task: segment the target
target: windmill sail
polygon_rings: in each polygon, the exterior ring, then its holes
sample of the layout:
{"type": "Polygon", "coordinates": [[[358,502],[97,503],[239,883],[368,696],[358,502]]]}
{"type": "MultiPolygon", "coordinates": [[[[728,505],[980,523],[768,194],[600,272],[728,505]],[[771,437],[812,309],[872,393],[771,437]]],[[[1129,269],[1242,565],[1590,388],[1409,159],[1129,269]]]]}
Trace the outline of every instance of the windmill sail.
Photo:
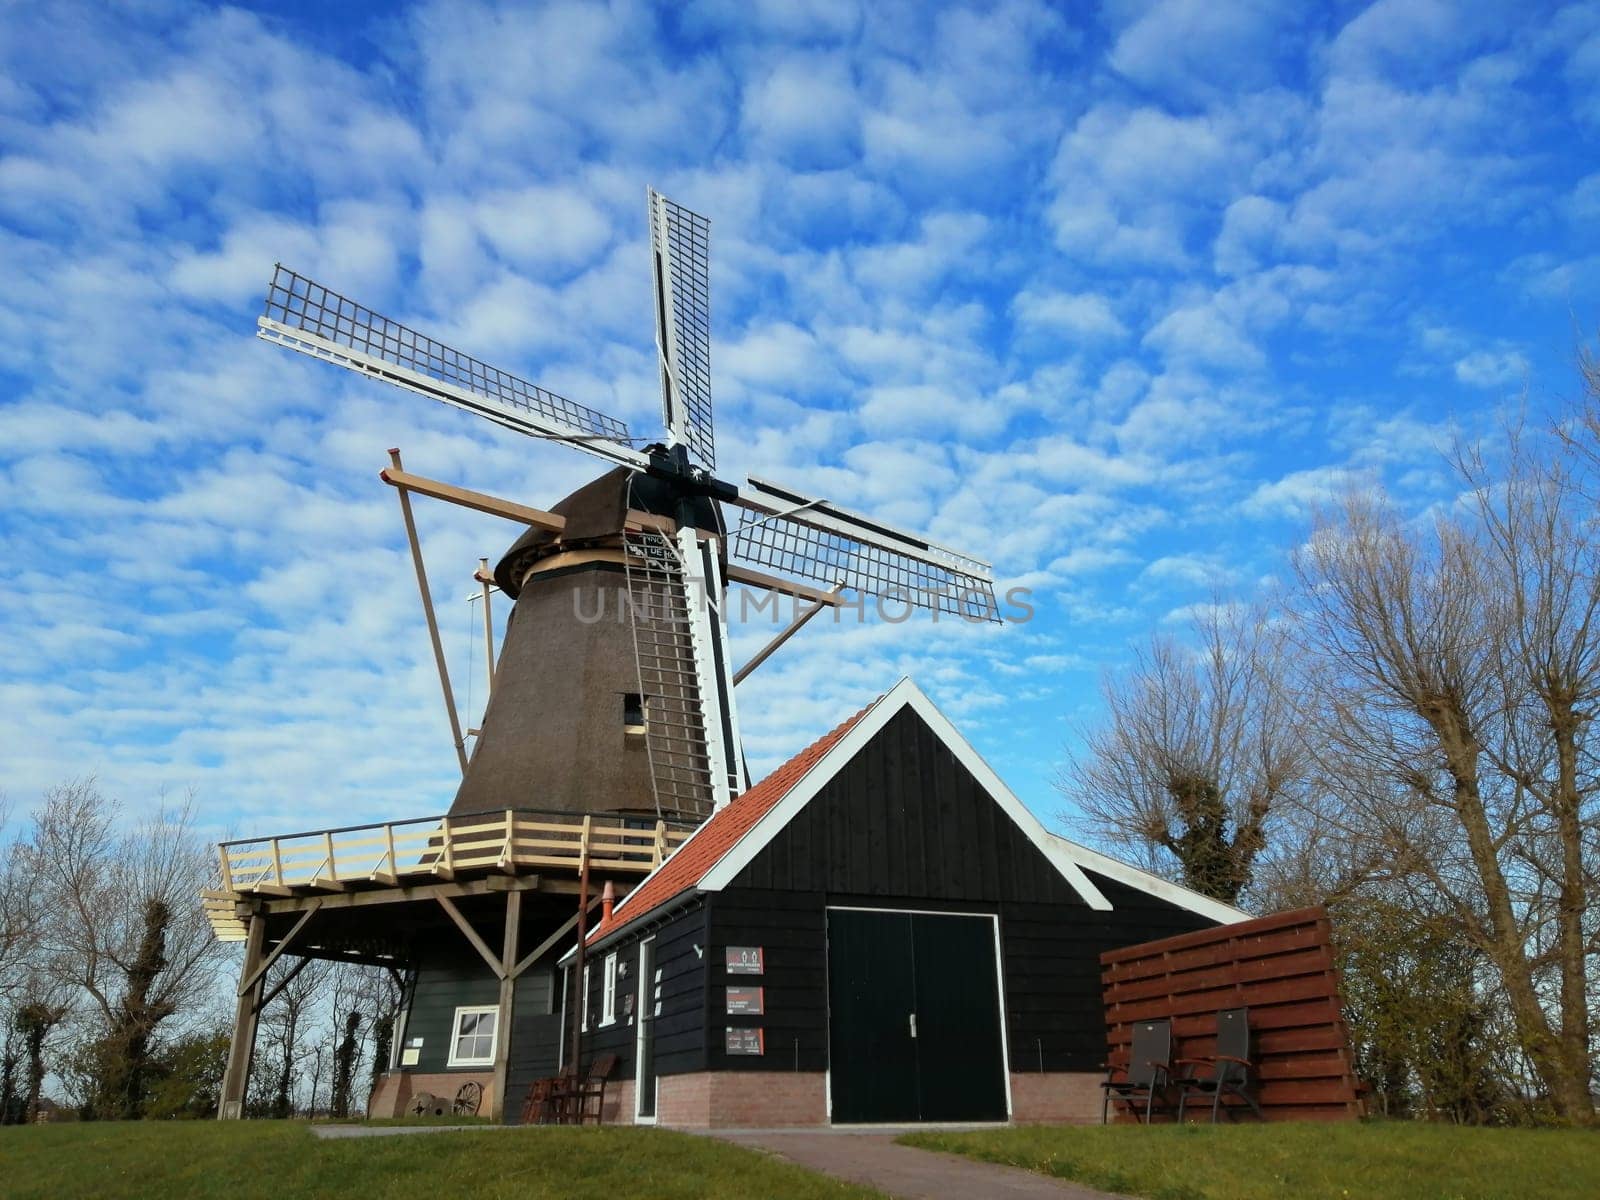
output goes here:
{"type": "Polygon", "coordinates": [[[661,367],[663,418],[671,444],[684,444],[692,461],[709,471],[715,468],[710,372],[709,219],[672,202],[650,188],[648,195],[654,288],[657,318],[656,338],[661,367]]]}
{"type": "Polygon", "coordinates": [[[526,434],[566,441],[609,460],[636,467],[647,465],[647,457],[632,448],[626,424],[474,358],[380,314],[279,264],[268,289],[264,311],[257,324],[259,337],[474,412],[526,434]]]}
{"type": "Polygon", "coordinates": [[[830,586],[838,585],[865,594],[887,598],[919,608],[979,620],[999,620],[989,564],[778,485],[752,478],[739,493],[740,522],[729,538],[729,554],[741,563],[830,586]]]}

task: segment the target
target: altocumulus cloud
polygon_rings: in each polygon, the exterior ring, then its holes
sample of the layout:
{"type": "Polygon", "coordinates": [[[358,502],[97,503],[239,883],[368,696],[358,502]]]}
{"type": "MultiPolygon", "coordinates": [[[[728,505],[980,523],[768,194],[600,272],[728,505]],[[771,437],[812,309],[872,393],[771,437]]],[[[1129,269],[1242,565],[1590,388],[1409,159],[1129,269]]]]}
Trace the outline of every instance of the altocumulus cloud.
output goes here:
{"type": "MultiPolygon", "coordinates": [[[[1449,427],[1478,428],[1523,384],[1559,392],[1571,355],[1571,313],[1588,326],[1596,316],[1597,11],[1589,4],[1489,7],[1388,2],[1331,13],[1258,3],[885,5],[760,3],[339,6],[325,16],[233,8],[52,3],[12,4],[0,30],[0,373],[0,571],[0,698],[7,716],[5,783],[15,801],[86,769],[134,804],[193,785],[215,830],[323,824],[442,809],[454,771],[393,498],[374,478],[390,444],[417,470],[548,504],[593,470],[581,457],[274,352],[252,340],[255,305],[276,258],[559,391],[649,429],[657,413],[641,197],[647,181],[713,218],[718,457],[730,472],[766,473],[992,558],[1000,581],[1034,588],[1037,619],[1004,629],[820,621],[741,690],[742,721],[757,772],[909,672],[934,694],[1029,802],[1048,814],[1050,768],[1103,667],[1163,617],[1212,601],[1216,586],[1271,575],[1311,501],[1352,480],[1381,479],[1417,508],[1449,495],[1435,449],[1449,427]]],[[[425,505],[418,509],[452,666],[469,722],[484,699],[467,575],[513,533],[486,517],[425,505]]],[[[758,623],[735,633],[740,657],[771,632],[758,623]]]]}

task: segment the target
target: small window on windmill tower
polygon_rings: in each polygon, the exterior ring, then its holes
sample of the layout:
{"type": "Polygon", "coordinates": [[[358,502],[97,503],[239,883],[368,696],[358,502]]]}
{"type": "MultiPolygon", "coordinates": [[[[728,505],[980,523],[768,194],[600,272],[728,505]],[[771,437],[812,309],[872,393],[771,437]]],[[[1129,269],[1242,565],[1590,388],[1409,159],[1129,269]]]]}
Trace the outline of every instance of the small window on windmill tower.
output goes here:
{"type": "Polygon", "coordinates": [[[647,705],[646,698],[636,693],[623,694],[623,723],[625,732],[631,734],[642,734],[646,732],[647,724],[647,705]]]}

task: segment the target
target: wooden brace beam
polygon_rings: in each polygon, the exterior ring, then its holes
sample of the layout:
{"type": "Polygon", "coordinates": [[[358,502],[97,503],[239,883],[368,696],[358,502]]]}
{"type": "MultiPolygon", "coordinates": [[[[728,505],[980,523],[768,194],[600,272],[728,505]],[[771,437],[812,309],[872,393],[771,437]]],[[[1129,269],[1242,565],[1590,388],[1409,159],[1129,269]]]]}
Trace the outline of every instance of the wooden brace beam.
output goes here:
{"type": "Polygon", "coordinates": [[[264,958],[254,971],[241,981],[237,994],[242,997],[263,977],[270,968],[306,926],[321,906],[320,897],[306,909],[288,932],[264,958]]]}
{"type": "Polygon", "coordinates": [[[482,512],[557,533],[564,529],[566,520],[563,516],[407,472],[397,466],[380,470],[380,479],[392,486],[482,512]]]}
{"type": "MultiPolygon", "coordinates": [[[[463,776],[468,770],[468,760],[459,718],[454,699],[417,533],[407,488],[398,486],[397,491],[441,685],[455,749],[463,776]]],[[[393,468],[398,472],[401,468],[400,451],[392,447],[389,452],[393,468]]]]}
{"type": "MultiPolygon", "coordinates": [[[[826,606],[822,601],[816,601],[807,610],[796,617],[794,621],[771,640],[746,663],[735,672],[732,682],[735,686],[741,682],[760,666],[819,612],[826,606]]],[[[844,584],[840,584],[829,594],[836,597],[842,592],[844,584]]]]}
{"type": "MultiPolygon", "coordinates": [[[[512,978],[518,977],[573,930],[579,918],[575,912],[555,931],[535,948],[522,958],[512,969],[512,978]]],[[[587,905],[590,912],[601,903],[603,896],[598,895],[587,905]]]]}
{"type": "MultiPolygon", "coordinates": [[[[410,473],[395,465],[380,471],[380,479],[402,491],[410,491],[505,519],[536,527],[558,535],[565,529],[566,519],[562,515],[410,473]]],[[[625,516],[628,524],[665,533],[676,532],[676,523],[669,518],[630,509],[625,516]]]]}
{"type": "Polygon", "coordinates": [[[493,953],[451,900],[443,895],[434,897],[486,963],[497,978],[504,978],[504,966],[499,956],[493,953]]]}
{"type": "Polygon", "coordinates": [[[255,1005],[255,1011],[258,1015],[273,998],[277,996],[313,959],[304,956],[297,962],[274,984],[272,988],[264,993],[255,1005]]]}

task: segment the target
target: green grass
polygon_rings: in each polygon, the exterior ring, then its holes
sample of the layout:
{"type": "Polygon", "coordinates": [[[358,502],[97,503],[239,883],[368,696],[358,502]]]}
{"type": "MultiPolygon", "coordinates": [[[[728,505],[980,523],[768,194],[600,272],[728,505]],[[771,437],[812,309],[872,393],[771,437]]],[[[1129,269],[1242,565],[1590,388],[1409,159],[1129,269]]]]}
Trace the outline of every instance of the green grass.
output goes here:
{"type": "Polygon", "coordinates": [[[1365,1123],[1158,1127],[1027,1127],[975,1132],[917,1132],[898,1139],[905,1144],[1019,1166],[1091,1186],[1154,1200],[1337,1200],[1374,1197],[1395,1200],[1565,1200],[1600,1196],[1600,1133],[1576,1130],[1488,1129],[1377,1122],[1365,1123]]]}
{"type": "Polygon", "coordinates": [[[688,1198],[865,1198],[877,1195],[754,1152],[714,1140],[661,1130],[625,1128],[548,1128],[321,1140],[300,1123],[250,1121],[65,1124],[0,1130],[0,1196],[8,1200],[145,1200],[255,1200],[381,1197],[385,1200],[614,1200],[618,1196],[688,1198]]]}

